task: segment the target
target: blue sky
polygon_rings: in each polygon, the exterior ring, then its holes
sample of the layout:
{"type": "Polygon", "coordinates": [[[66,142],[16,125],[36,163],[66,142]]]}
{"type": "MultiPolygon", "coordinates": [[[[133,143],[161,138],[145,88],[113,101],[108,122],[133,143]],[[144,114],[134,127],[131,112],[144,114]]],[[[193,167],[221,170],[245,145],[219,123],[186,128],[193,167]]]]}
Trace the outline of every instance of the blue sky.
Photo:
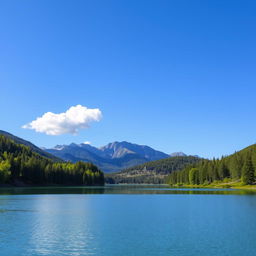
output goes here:
{"type": "Polygon", "coordinates": [[[158,1],[97,1],[70,1],[58,0],[18,1],[0,1],[0,128],[31,141],[37,145],[47,147],[74,142],[90,141],[94,146],[100,146],[113,141],[128,141],[140,144],[145,144],[168,153],[177,151],[209,157],[226,155],[254,143],[256,136],[256,99],[256,32],[256,5],[255,1],[198,1],[194,0],[158,1]],[[98,122],[92,122],[90,128],[80,130],[78,135],[66,134],[52,136],[20,128],[47,112],[62,113],[79,104],[91,109],[99,108],[103,118],[98,122]]]}

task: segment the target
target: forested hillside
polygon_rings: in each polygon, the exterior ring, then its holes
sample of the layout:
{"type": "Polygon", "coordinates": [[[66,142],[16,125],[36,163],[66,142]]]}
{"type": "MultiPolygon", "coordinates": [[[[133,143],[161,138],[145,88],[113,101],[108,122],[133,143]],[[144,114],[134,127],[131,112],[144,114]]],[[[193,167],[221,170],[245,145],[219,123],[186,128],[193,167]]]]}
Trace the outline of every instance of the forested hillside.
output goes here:
{"type": "Polygon", "coordinates": [[[33,185],[38,184],[42,185],[46,184],[85,185],[104,185],[104,175],[95,165],[88,163],[78,162],[74,164],[67,162],[55,162],[51,159],[42,156],[35,152],[27,146],[15,143],[15,142],[6,136],[0,135],[0,184],[12,184],[21,183],[33,185]]]}
{"type": "Polygon", "coordinates": [[[37,153],[42,156],[51,159],[56,162],[60,162],[63,160],[41,149],[35,145],[30,142],[23,139],[5,131],[0,130],[0,135],[2,135],[14,141],[15,143],[23,145],[29,147],[33,152],[37,153]]]}
{"type": "Polygon", "coordinates": [[[137,183],[135,184],[144,183],[157,184],[166,183],[166,179],[170,173],[174,171],[181,170],[187,165],[200,162],[200,158],[191,156],[175,156],[177,157],[172,157],[164,159],[149,162],[129,168],[118,173],[106,174],[106,182],[109,183],[137,183]]]}
{"type": "Polygon", "coordinates": [[[206,185],[214,182],[218,182],[222,181],[227,182],[236,181],[240,181],[244,184],[250,185],[255,183],[256,159],[256,145],[253,145],[246,148],[227,157],[224,157],[220,159],[206,160],[202,160],[200,163],[191,165],[180,171],[172,172],[168,178],[168,183],[173,184],[184,184],[197,185],[204,184],[206,185]]]}

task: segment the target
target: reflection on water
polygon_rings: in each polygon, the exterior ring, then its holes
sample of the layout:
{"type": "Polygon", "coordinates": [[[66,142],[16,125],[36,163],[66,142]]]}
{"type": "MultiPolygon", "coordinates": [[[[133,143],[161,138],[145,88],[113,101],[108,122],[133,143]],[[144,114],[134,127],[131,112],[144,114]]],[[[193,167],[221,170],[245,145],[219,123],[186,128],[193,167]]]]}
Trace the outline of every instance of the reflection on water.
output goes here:
{"type": "Polygon", "coordinates": [[[0,209],[0,215],[1,213],[12,212],[32,212],[28,210],[16,209],[0,209]]]}
{"type": "Polygon", "coordinates": [[[84,187],[18,187],[4,188],[0,188],[0,195],[7,195],[30,194],[209,194],[218,195],[216,194],[225,195],[251,195],[256,194],[256,191],[250,190],[246,190],[214,188],[175,188],[163,185],[105,185],[107,186],[88,187],[82,186],[84,187]]]}
{"type": "Polygon", "coordinates": [[[90,215],[90,206],[88,200],[83,200],[81,206],[81,202],[79,199],[72,197],[66,197],[64,201],[57,197],[50,196],[45,198],[42,200],[35,200],[33,206],[37,213],[31,220],[33,227],[29,239],[29,246],[27,249],[27,255],[57,255],[61,252],[62,255],[92,255],[94,252],[94,247],[89,246],[94,238],[90,228],[88,219],[90,215]]]}

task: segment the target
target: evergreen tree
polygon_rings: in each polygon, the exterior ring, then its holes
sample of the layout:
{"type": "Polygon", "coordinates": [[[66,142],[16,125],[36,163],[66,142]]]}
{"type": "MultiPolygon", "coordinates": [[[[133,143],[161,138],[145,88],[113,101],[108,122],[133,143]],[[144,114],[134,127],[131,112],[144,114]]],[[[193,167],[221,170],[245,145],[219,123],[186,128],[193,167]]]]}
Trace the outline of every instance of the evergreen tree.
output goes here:
{"type": "Polygon", "coordinates": [[[193,185],[199,184],[199,170],[196,168],[192,168],[189,172],[189,183],[193,185]]]}
{"type": "Polygon", "coordinates": [[[224,180],[222,179],[229,177],[229,171],[227,167],[224,162],[224,160],[222,160],[219,165],[218,168],[218,174],[220,178],[220,180],[224,180]]]}
{"type": "Polygon", "coordinates": [[[242,180],[244,184],[250,185],[254,183],[254,170],[252,162],[251,156],[248,154],[246,158],[244,166],[242,172],[242,180]]]}

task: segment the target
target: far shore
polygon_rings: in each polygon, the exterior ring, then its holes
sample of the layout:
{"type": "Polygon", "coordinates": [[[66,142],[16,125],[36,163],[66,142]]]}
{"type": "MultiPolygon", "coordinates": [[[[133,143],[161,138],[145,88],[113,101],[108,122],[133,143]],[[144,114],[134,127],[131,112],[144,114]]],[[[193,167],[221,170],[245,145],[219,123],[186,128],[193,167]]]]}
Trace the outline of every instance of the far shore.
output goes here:
{"type": "MultiPolygon", "coordinates": [[[[246,190],[251,190],[256,191],[256,184],[252,185],[244,185],[240,182],[221,182],[219,183],[214,183],[205,185],[201,184],[200,185],[182,184],[172,184],[174,185],[168,184],[161,184],[135,183],[130,183],[110,184],[106,183],[105,185],[122,185],[126,186],[131,185],[139,185],[146,186],[144,185],[153,186],[166,186],[174,188],[199,188],[197,189],[204,188],[220,188],[246,190]]],[[[0,188],[19,188],[40,187],[82,187],[83,185],[78,186],[80,185],[64,184],[61,185],[57,184],[35,184],[20,182],[15,182],[17,183],[1,184],[0,183],[0,188]]],[[[96,187],[101,185],[94,185],[96,186],[88,186],[90,187],[96,187]]]]}
{"type": "Polygon", "coordinates": [[[256,184],[252,185],[244,185],[240,182],[238,182],[234,181],[236,182],[231,182],[213,183],[205,185],[201,184],[199,185],[183,184],[179,184],[171,185],[169,186],[176,187],[180,187],[186,188],[184,187],[191,188],[230,188],[234,189],[249,190],[256,190],[256,184]]]}

